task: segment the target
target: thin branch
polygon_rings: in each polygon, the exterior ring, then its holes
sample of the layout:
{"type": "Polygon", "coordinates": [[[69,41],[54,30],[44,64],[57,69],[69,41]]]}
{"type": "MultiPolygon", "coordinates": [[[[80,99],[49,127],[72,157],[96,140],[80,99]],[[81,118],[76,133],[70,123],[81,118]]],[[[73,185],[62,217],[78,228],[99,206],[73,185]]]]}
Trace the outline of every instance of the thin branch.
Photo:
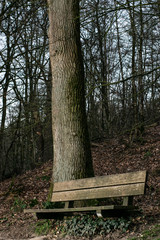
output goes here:
{"type": "Polygon", "coordinates": [[[150,74],[155,71],[160,69],[160,67],[156,67],[158,68],[154,68],[153,70],[149,71],[139,74],[133,75],[123,80],[118,81],[110,83],[102,82],[98,82],[100,85],[92,87],[89,91],[87,95],[86,94],[87,99],[92,92],[94,90],[97,88],[104,86],[109,86],[114,85],[125,82],[132,79],[132,78],[136,78],[141,76],[142,77],[150,74]]]}

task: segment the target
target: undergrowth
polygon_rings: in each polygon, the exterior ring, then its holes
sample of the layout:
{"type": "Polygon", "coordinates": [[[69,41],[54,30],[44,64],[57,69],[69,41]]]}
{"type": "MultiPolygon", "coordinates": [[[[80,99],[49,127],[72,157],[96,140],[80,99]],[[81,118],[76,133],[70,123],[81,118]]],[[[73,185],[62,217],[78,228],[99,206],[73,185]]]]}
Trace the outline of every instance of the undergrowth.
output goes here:
{"type": "Polygon", "coordinates": [[[160,224],[158,224],[152,227],[151,228],[151,229],[146,230],[141,233],[140,236],[132,237],[134,238],[130,238],[127,240],[149,240],[153,239],[160,240],[160,224]]]}
{"type": "Polygon", "coordinates": [[[22,212],[24,208],[25,209],[27,206],[27,205],[24,200],[22,200],[19,198],[15,198],[12,207],[11,205],[11,210],[15,212],[22,212]]]}
{"type": "Polygon", "coordinates": [[[51,230],[52,224],[50,220],[42,220],[36,223],[35,232],[37,235],[44,235],[49,234],[47,233],[51,230]]]}
{"type": "Polygon", "coordinates": [[[124,232],[128,230],[131,223],[132,222],[128,219],[121,218],[113,219],[107,219],[99,218],[95,216],[85,215],[81,215],[83,216],[75,216],[62,221],[63,220],[56,220],[52,221],[46,220],[38,222],[36,226],[36,233],[40,234],[43,232],[47,233],[52,230],[53,234],[56,234],[70,235],[77,236],[88,236],[101,235],[105,235],[116,230],[120,230],[124,232]]]}

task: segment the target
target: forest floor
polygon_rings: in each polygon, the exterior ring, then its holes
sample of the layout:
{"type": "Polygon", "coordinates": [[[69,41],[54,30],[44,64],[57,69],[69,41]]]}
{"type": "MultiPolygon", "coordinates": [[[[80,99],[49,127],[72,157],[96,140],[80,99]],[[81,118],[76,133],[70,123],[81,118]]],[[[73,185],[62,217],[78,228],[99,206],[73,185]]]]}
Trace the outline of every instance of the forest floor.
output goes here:
{"type": "MultiPolygon", "coordinates": [[[[130,145],[127,136],[119,137],[112,139],[94,142],[92,144],[92,152],[94,168],[96,176],[113,174],[118,173],[122,173],[140,170],[148,170],[148,177],[146,194],[143,196],[135,197],[134,201],[134,205],[140,206],[144,215],[134,218],[134,225],[131,229],[124,233],[118,231],[110,232],[106,237],[96,236],[92,238],[82,238],[66,236],[65,238],[57,234],[53,236],[51,233],[45,237],[41,237],[37,239],[69,239],[93,239],[97,240],[108,239],[153,239],[160,240],[160,233],[155,232],[155,228],[160,230],[160,124],[146,129],[143,143],[134,143],[130,145]]],[[[39,220],[37,220],[30,214],[24,214],[23,209],[27,207],[42,208],[42,203],[47,201],[52,171],[52,161],[49,161],[33,170],[6,180],[0,183],[0,240],[13,239],[36,239],[35,230],[35,226],[39,220]]]]}

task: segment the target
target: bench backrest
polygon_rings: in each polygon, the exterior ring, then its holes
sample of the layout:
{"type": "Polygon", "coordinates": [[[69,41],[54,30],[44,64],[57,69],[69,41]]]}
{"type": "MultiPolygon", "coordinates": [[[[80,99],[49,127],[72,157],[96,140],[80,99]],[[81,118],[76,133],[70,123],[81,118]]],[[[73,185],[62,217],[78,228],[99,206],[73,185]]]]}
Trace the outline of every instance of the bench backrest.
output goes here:
{"type": "Polygon", "coordinates": [[[54,186],[52,197],[52,202],[56,202],[63,201],[61,202],[79,200],[95,199],[102,198],[121,197],[132,196],[144,194],[145,189],[146,175],[146,171],[137,171],[139,172],[135,172],[120,174],[103,176],[97,177],[87,178],[81,179],[55,183],[54,186]]]}

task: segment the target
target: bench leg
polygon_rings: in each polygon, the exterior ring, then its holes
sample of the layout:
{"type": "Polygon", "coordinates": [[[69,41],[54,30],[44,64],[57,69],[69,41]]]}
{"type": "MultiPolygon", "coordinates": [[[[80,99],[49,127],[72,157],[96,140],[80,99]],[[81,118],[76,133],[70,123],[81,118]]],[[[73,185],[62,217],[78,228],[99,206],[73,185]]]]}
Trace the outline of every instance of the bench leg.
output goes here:
{"type": "Polygon", "coordinates": [[[68,201],[66,202],[65,203],[65,208],[69,208],[73,207],[74,203],[74,201],[68,201]]]}
{"type": "Polygon", "coordinates": [[[100,210],[96,210],[96,214],[98,218],[102,218],[103,216],[102,215],[102,211],[100,210]]]}
{"type": "Polygon", "coordinates": [[[129,206],[133,205],[133,197],[123,197],[123,206],[129,206]]]}

